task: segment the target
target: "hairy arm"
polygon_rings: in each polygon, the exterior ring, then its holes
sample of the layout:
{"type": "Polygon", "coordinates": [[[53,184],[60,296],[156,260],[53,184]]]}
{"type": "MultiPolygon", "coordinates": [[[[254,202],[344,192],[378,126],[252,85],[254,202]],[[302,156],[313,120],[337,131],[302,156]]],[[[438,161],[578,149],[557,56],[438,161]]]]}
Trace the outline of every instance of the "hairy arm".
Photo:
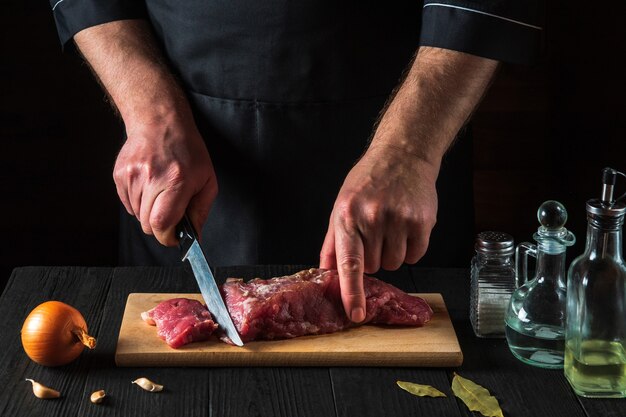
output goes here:
{"type": "Polygon", "coordinates": [[[210,157],[203,140],[196,127],[188,101],[164,60],[147,22],[140,20],[120,20],[88,28],[78,33],[74,38],[76,44],[118,110],[125,124],[127,139],[117,158],[113,174],[118,194],[127,211],[138,218],[145,233],[152,234],[163,244],[171,246],[178,243],[173,230],[186,211],[199,232],[217,192],[217,184],[210,157]]]}
{"type": "Polygon", "coordinates": [[[343,303],[349,318],[358,323],[365,318],[365,300],[362,278],[363,273],[374,273],[381,267],[390,270],[398,269],[403,263],[416,263],[426,252],[431,231],[436,222],[437,196],[435,185],[443,156],[484,95],[497,68],[497,61],[439,48],[421,47],[404,80],[397,90],[382,117],[368,149],[347,176],[338,195],[330,218],[328,231],[320,255],[320,267],[339,269],[343,303]]]}

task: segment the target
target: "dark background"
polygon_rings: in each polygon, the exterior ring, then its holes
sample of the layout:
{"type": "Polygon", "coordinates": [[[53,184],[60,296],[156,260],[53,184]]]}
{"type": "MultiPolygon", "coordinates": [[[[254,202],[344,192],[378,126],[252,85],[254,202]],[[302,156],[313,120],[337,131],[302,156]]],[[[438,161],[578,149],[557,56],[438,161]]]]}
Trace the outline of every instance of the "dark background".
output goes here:
{"type": "MultiPolygon", "coordinates": [[[[474,117],[476,231],[491,229],[509,232],[519,241],[530,240],[537,226],[535,215],[538,205],[546,199],[556,199],[564,203],[570,214],[568,226],[578,237],[577,245],[568,251],[570,258],[583,251],[585,236],[585,200],[599,195],[600,170],[607,165],[626,171],[626,134],[624,113],[625,69],[620,63],[625,55],[626,33],[624,3],[616,1],[591,7],[579,0],[566,2],[548,2],[542,59],[531,67],[503,66],[488,95],[474,117]]],[[[26,265],[115,265],[117,261],[117,226],[118,204],[111,173],[123,129],[105,101],[104,95],[84,64],[72,53],[61,54],[50,8],[46,1],[4,0],[0,41],[2,57],[0,64],[0,232],[0,290],[14,267],[26,265]]],[[[617,188],[626,190],[623,181],[617,188]]]]}

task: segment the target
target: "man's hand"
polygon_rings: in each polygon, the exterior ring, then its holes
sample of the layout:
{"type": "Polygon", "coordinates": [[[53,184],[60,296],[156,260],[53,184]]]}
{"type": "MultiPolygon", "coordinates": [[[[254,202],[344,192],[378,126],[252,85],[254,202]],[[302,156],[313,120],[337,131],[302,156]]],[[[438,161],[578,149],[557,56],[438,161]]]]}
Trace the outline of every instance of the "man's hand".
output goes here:
{"type": "Polygon", "coordinates": [[[208,151],[196,127],[188,101],[165,62],[148,23],[142,20],[120,20],[84,29],[75,36],[75,42],[117,108],[126,126],[127,139],[118,156],[113,174],[119,196],[127,211],[139,219],[144,233],[155,235],[159,242],[169,246],[176,245],[175,227],[187,210],[196,231],[200,232],[217,192],[217,182],[208,151]]]}
{"type": "Polygon", "coordinates": [[[365,302],[362,273],[374,273],[380,269],[395,270],[404,263],[415,264],[426,252],[431,231],[436,221],[437,199],[435,185],[438,169],[427,162],[393,148],[371,148],[349,173],[337,197],[321,253],[320,266],[326,269],[339,269],[343,303],[352,321],[359,322],[365,319],[365,302]]]}
{"type": "Polygon", "coordinates": [[[336,200],[320,255],[320,268],[338,268],[343,304],[347,314],[354,323],[365,320],[365,298],[363,286],[363,272],[372,273],[381,267],[390,270],[398,269],[403,262],[415,263],[423,256],[427,249],[431,231],[435,223],[437,208],[437,197],[435,185],[443,155],[484,94],[497,67],[496,61],[438,48],[422,47],[402,84],[384,114],[367,151],[347,176],[336,200]]]}
{"type": "Polygon", "coordinates": [[[171,124],[139,125],[135,130],[127,129],[128,137],[118,156],[114,171],[114,178],[118,194],[128,213],[140,220],[143,231],[156,237],[162,245],[172,246],[177,244],[178,240],[175,236],[175,227],[186,211],[199,234],[206,220],[212,203],[217,193],[217,183],[211,160],[203,140],[192,122],[187,124],[175,123],[171,124]]]}

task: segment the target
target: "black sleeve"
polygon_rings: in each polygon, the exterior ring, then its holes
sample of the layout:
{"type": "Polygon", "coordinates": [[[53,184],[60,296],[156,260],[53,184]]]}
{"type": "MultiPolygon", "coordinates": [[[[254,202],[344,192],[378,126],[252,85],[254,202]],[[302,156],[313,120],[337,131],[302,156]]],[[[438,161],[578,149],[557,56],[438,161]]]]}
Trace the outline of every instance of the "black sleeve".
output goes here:
{"type": "Polygon", "coordinates": [[[147,17],[144,0],[50,0],[50,2],[55,20],[60,41],[63,48],[71,40],[76,33],[86,28],[113,21],[119,20],[143,18],[147,17]]]}
{"type": "Polygon", "coordinates": [[[423,7],[420,45],[444,48],[511,63],[532,63],[539,54],[543,30],[544,2],[540,0],[426,0],[423,7]]]}

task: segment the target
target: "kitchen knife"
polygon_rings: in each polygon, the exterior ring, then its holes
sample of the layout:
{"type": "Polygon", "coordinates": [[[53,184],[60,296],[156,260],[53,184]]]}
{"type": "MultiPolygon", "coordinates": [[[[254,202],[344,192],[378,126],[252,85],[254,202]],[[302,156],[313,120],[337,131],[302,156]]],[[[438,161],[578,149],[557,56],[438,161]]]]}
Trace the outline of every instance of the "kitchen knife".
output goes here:
{"type": "Polygon", "coordinates": [[[187,260],[190,264],[204,300],[216,323],[222,328],[233,343],[238,346],[243,346],[243,342],[240,337],[225,304],[210,268],[205,255],[198,241],[196,233],[192,224],[186,214],[176,228],[179,241],[179,247],[183,255],[182,261],[187,260]]]}

